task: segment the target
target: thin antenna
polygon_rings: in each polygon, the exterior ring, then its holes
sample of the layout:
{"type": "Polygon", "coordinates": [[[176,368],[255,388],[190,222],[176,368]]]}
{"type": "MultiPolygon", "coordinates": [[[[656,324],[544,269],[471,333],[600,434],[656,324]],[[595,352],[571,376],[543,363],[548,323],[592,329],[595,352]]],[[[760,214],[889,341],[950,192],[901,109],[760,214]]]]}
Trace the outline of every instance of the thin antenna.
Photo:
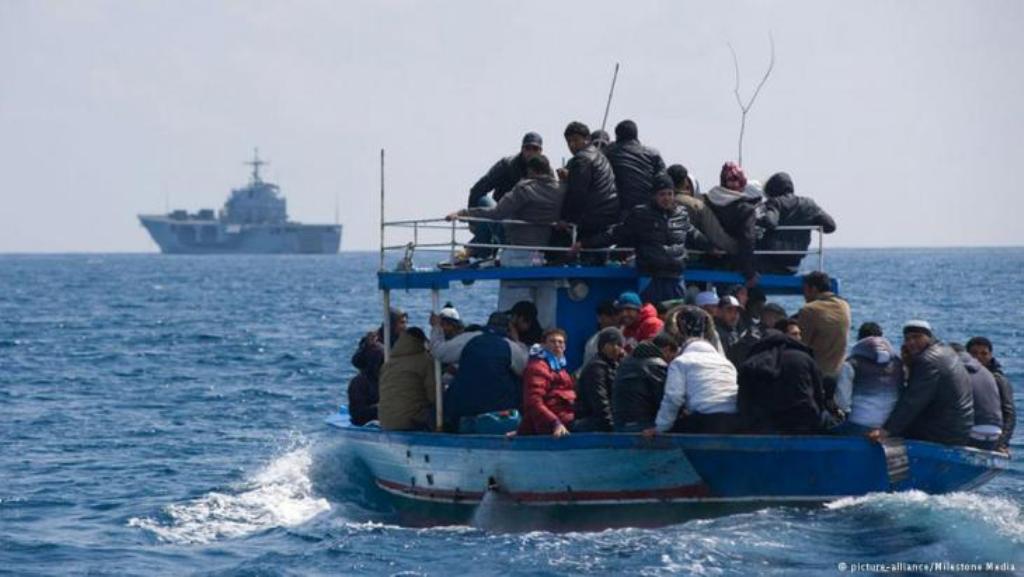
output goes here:
{"type": "Polygon", "coordinates": [[[385,216],[385,149],[382,148],[380,152],[380,271],[384,270],[385,216]]]}
{"type": "Polygon", "coordinates": [[[601,126],[601,131],[605,130],[613,95],[619,69],[619,63],[616,63],[613,75],[613,79],[611,85],[601,126]]]}
{"type": "Polygon", "coordinates": [[[260,166],[264,165],[269,164],[269,162],[260,160],[258,153],[258,146],[254,150],[254,160],[243,163],[253,167],[252,177],[254,182],[258,183],[261,182],[259,174],[259,170],[260,166]]]}

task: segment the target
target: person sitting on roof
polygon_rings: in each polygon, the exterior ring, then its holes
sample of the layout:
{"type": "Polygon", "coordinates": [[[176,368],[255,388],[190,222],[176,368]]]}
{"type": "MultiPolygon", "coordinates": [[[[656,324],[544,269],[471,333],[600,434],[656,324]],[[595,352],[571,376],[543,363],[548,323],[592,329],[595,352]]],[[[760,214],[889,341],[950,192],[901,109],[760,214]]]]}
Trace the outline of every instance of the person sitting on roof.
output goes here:
{"type": "Polygon", "coordinates": [[[589,338],[585,345],[583,354],[582,365],[586,365],[589,361],[597,355],[599,348],[598,342],[600,331],[606,328],[619,326],[619,314],[613,300],[604,300],[599,303],[595,310],[597,325],[597,332],[589,338]]]}
{"type": "MultiPolygon", "coordinates": [[[[826,235],[836,231],[836,224],[832,217],[815,203],[812,198],[794,195],[794,186],[791,178],[786,172],[780,172],[771,176],[765,184],[764,191],[767,198],[766,205],[769,210],[778,213],[777,226],[820,226],[826,235]]],[[[756,245],[759,250],[806,252],[811,243],[811,230],[774,230],[765,235],[756,245]]],[[[758,258],[757,267],[759,271],[774,274],[793,275],[797,273],[804,255],[764,255],[758,258]]]]}
{"type": "Polygon", "coordinates": [[[686,306],[676,317],[678,331],[684,338],[679,356],[672,360],[668,368],[663,398],[656,417],[654,430],[647,433],[675,431],[688,433],[727,434],[739,432],[741,424],[737,407],[737,373],[733,364],[718,352],[716,348],[704,338],[710,318],[705,312],[695,306],[686,306]]]}
{"type": "Polygon", "coordinates": [[[1001,365],[993,355],[993,344],[988,338],[981,336],[974,336],[966,344],[969,354],[979,361],[982,365],[992,373],[999,388],[1000,398],[1000,407],[1003,425],[1003,432],[996,444],[996,450],[1007,452],[1015,428],[1016,420],[1015,403],[1013,393],[1013,388],[1006,376],[1001,365]]]}
{"type": "Polygon", "coordinates": [[[974,423],[970,430],[970,445],[983,450],[996,450],[1003,433],[1003,424],[999,386],[993,374],[976,359],[968,353],[966,348],[957,342],[949,345],[959,356],[966,369],[971,382],[974,413],[974,423]]]}
{"type": "Polygon", "coordinates": [[[598,150],[603,152],[611,143],[610,135],[604,129],[599,129],[592,132],[590,136],[590,141],[598,150]]]}
{"type": "Polygon", "coordinates": [[[832,432],[845,435],[862,435],[883,425],[893,410],[904,382],[903,363],[892,345],[884,336],[880,326],[873,322],[864,322],[858,330],[858,341],[854,345],[841,371],[836,392],[836,404],[847,416],[846,420],[832,432]]]}
{"type": "Polygon", "coordinates": [[[378,407],[378,414],[382,429],[388,430],[432,430],[435,420],[434,409],[436,402],[436,393],[433,361],[426,348],[426,335],[417,327],[412,327],[403,332],[382,368],[380,376],[380,401],[378,407]]]}
{"type": "Polygon", "coordinates": [[[577,382],[577,395],[575,409],[575,418],[573,430],[579,432],[611,432],[614,428],[612,405],[612,392],[618,366],[625,353],[624,346],[625,342],[621,332],[616,326],[603,327],[597,334],[597,353],[584,364],[577,382]]]}
{"type": "Polygon", "coordinates": [[[659,152],[655,149],[641,144],[638,138],[638,128],[633,120],[623,120],[616,125],[615,130],[616,140],[605,149],[604,153],[612,167],[620,206],[620,213],[625,217],[635,206],[648,205],[653,201],[657,179],[667,176],[665,164],[659,152]]]}
{"type": "Polygon", "coordinates": [[[626,351],[631,352],[639,342],[651,339],[664,329],[664,324],[660,319],[654,306],[649,303],[644,304],[637,293],[630,291],[626,291],[621,294],[614,303],[619,313],[619,325],[623,330],[623,334],[626,340],[626,351]]]}
{"type": "Polygon", "coordinates": [[[539,261],[539,248],[549,246],[553,224],[560,220],[561,208],[564,197],[564,188],[554,176],[547,158],[543,154],[530,157],[526,162],[526,175],[492,207],[475,207],[458,211],[447,216],[448,221],[461,217],[471,217],[498,220],[512,220],[525,221],[533,224],[503,223],[505,243],[520,247],[537,247],[532,249],[514,248],[503,249],[501,260],[503,266],[529,266],[535,258],[539,261]]]}
{"type": "Polygon", "coordinates": [[[523,404],[522,419],[517,431],[519,435],[540,435],[549,434],[556,438],[567,436],[574,419],[574,403],[576,399],[575,384],[567,369],[564,355],[566,346],[566,333],[558,328],[546,330],[543,336],[543,344],[534,350],[523,374],[523,404]]]}
{"type": "MultiPolygon", "coordinates": [[[[706,199],[697,191],[696,186],[687,169],[683,165],[675,164],[667,168],[667,173],[673,182],[676,202],[686,210],[692,223],[708,240],[712,247],[727,254],[735,254],[738,250],[736,242],[723,227],[711,207],[706,203],[706,199]]],[[[704,262],[711,260],[706,256],[700,260],[704,262]]]]}
{"type": "Polygon", "coordinates": [[[683,275],[686,265],[687,246],[707,248],[707,241],[699,231],[691,225],[686,211],[675,203],[670,179],[662,174],[656,178],[653,186],[656,190],[651,200],[630,209],[623,222],[604,234],[597,235],[577,242],[574,249],[608,246],[614,244],[619,247],[631,247],[635,249],[637,270],[652,279],[641,295],[646,302],[659,302],[684,298],[683,275]]]}
{"type": "Polygon", "coordinates": [[[477,416],[489,413],[519,409],[522,399],[520,378],[527,362],[528,353],[526,347],[515,340],[515,329],[508,314],[497,311],[491,315],[485,328],[465,345],[458,360],[459,371],[443,396],[443,410],[446,429],[461,432],[472,432],[476,430],[474,421],[477,416]]]}
{"type": "Polygon", "coordinates": [[[362,358],[363,366],[358,373],[349,383],[347,391],[349,411],[353,425],[361,426],[378,419],[379,387],[379,379],[381,368],[384,362],[384,347],[379,343],[375,341],[365,345],[362,358]]]}
{"type": "Polygon", "coordinates": [[[881,440],[891,436],[896,436],[951,445],[967,445],[970,440],[970,430],[974,423],[973,393],[970,378],[958,354],[949,347],[934,338],[930,324],[926,321],[912,320],[905,324],[903,330],[904,340],[902,354],[904,363],[908,368],[907,384],[884,425],[869,432],[867,436],[873,440],[881,440]]]}
{"type": "MultiPolygon", "coordinates": [[[[543,141],[541,136],[535,132],[529,132],[523,136],[521,148],[518,154],[502,158],[491,167],[489,171],[474,184],[470,191],[467,208],[488,207],[499,203],[505,194],[514,188],[519,181],[527,176],[527,161],[534,156],[541,155],[543,151],[543,141]]],[[[502,230],[500,225],[493,223],[470,223],[474,236],[470,243],[483,244],[501,244],[502,230]]],[[[494,249],[476,248],[470,251],[472,256],[485,258],[494,254],[494,249]]]]}
{"type": "MultiPolygon", "coordinates": [[[[577,239],[585,239],[605,232],[619,220],[619,203],[615,186],[615,176],[607,159],[590,141],[590,129],[581,122],[572,122],[566,128],[564,134],[568,148],[573,155],[565,169],[559,169],[559,177],[565,181],[567,186],[561,212],[561,220],[576,226],[577,239]]],[[[571,237],[564,226],[558,235],[558,242],[552,242],[559,246],[572,246],[571,237]]],[[[603,264],[607,259],[602,255],[584,259],[595,264],[603,264]]]]}
{"type": "Polygon", "coordinates": [[[772,212],[763,204],[761,190],[749,185],[742,169],[734,162],[728,162],[723,165],[720,175],[720,185],[713,188],[707,193],[707,201],[724,229],[736,241],[736,249],[734,259],[736,267],[747,281],[748,286],[756,285],[757,277],[754,261],[754,251],[759,232],[759,226],[772,230],[777,219],[777,213],[772,212]]]}
{"type": "Polygon", "coordinates": [[[678,352],[678,345],[674,338],[665,333],[659,333],[653,340],[640,342],[631,354],[618,367],[612,389],[612,407],[615,432],[641,432],[654,426],[655,420],[663,396],[668,363],[678,352]]]}
{"type": "Polygon", "coordinates": [[[750,432],[761,434],[814,434],[824,432],[837,424],[825,406],[825,397],[821,372],[813,358],[811,349],[798,341],[778,331],[770,330],[752,347],[746,360],[738,369],[738,406],[744,421],[744,428],[750,432]]]}

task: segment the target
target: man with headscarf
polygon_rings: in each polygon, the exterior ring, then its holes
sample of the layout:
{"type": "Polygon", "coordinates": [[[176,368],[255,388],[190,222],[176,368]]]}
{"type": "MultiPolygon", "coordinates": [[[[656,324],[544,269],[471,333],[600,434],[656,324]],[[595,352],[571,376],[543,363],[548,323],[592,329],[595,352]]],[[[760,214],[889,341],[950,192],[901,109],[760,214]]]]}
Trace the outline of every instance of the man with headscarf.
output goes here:
{"type": "Polygon", "coordinates": [[[741,424],[737,406],[738,385],[736,368],[711,343],[704,339],[710,319],[705,311],[693,306],[685,306],[676,317],[677,329],[683,340],[680,353],[669,365],[663,397],[657,415],[654,430],[647,430],[648,434],[656,432],[664,433],[674,429],[684,433],[728,434],[738,432],[741,424]]]}
{"type": "MultiPolygon", "coordinates": [[[[810,198],[796,195],[791,177],[786,172],[780,172],[771,176],[765,184],[764,192],[767,197],[766,206],[768,210],[778,212],[778,226],[820,226],[826,235],[836,231],[836,224],[832,217],[810,198]]],[[[758,249],[778,251],[807,251],[811,240],[811,230],[775,230],[765,235],[758,243],[758,249]]],[[[758,259],[758,269],[762,272],[791,275],[796,274],[804,255],[765,255],[758,259]]]]}
{"type": "Polygon", "coordinates": [[[635,206],[649,204],[655,191],[655,184],[658,177],[665,176],[666,166],[659,153],[656,149],[643,145],[638,139],[638,128],[633,120],[623,120],[615,126],[616,141],[603,150],[614,172],[621,213],[625,216],[635,206]]]}
{"type": "Polygon", "coordinates": [[[758,235],[758,226],[773,230],[778,215],[763,205],[761,191],[753,186],[749,186],[742,168],[732,162],[727,162],[723,165],[720,175],[720,185],[713,188],[708,192],[706,199],[724,229],[736,242],[735,266],[747,280],[748,287],[755,285],[757,276],[754,263],[754,250],[758,235]]]}

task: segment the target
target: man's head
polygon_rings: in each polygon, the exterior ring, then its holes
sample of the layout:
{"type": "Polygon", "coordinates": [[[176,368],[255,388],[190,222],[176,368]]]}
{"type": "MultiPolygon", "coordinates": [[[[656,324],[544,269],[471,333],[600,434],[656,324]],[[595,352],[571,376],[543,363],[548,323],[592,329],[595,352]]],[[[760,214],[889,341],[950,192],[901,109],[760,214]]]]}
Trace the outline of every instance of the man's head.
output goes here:
{"type": "Polygon", "coordinates": [[[774,327],[776,329],[793,339],[798,341],[802,341],[802,332],[797,321],[790,318],[784,318],[776,323],[774,327]]]}
{"type": "Polygon", "coordinates": [[[820,271],[815,271],[805,275],[802,279],[802,288],[805,299],[808,302],[815,300],[820,294],[831,291],[831,279],[827,273],[820,271]]]}
{"type": "Polygon", "coordinates": [[[991,342],[988,338],[981,336],[976,336],[968,340],[966,346],[967,350],[971,356],[978,360],[981,364],[987,367],[993,361],[993,346],[991,342]]]}
{"type": "Polygon", "coordinates": [[[610,144],[611,140],[609,135],[606,131],[599,129],[591,133],[589,141],[599,149],[603,149],[610,144]]]}
{"type": "Polygon", "coordinates": [[[655,189],[654,202],[662,211],[670,211],[674,209],[676,205],[675,196],[675,191],[671,179],[666,175],[660,175],[655,179],[654,188],[655,189]]]}
{"type": "Polygon", "coordinates": [[[730,328],[735,328],[738,324],[741,314],[741,309],[739,301],[731,295],[721,297],[719,301],[718,306],[718,318],[724,325],[730,328]]]}
{"type": "Polygon", "coordinates": [[[526,160],[543,153],[543,141],[540,135],[535,132],[529,132],[524,135],[522,142],[521,151],[522,157],[526,160]]]}
{"type": "Polygon", "coordinates": [[[759,287],[745,288],[746,297],[745,302],[741,301],[745,308],[751,316],[760,318],[764,307],[767,302],[767,296],[759,287]]]}
{"type": "Polygon", "coordinates": [[[675,191],[680,194],[693,195],[694,193],[692,183],[689,178],[688,169],[682,165],[678,164],[674,164],[667,168],[667,175],[671,178],[675,191]]]}
{"type": "Polygon", "coordinates": [[[459,334],[463,331],[463,324],[459,313],[456,308],[447,302],[444,307],[438,312],[438,316],[440,323],[440,327],[447,340],[459,334]]]}
{"type": "Polygon", "coordinates": [[[574,154],[588,146],[590,142],[590,129],[584,124],[577,121],[570,122],[563,133],[570,152],[574,154]]]}
{"type": "Polygon", "coordinates": [[[665,332],[661,332],[652,339],[652,343],[658,348],[661,353],[661,357],[667,362],[671,362],[679,354],[679,342],[672,336],[665,332]]]}
{"type": "Polygon", "coordinates": [[[421,346],[425,345],[427,339],[426,335],[422,329],[418,327],[411,327],[405,330],[405,334],[413,339],[417,344],[421,346]]]}
{"type": "Polygon", "coordinates": [[[861,325],[858,330],[858,341],[869,337],[883,337],[883,330],[879,324],[871,321],[867,321],[861,325]]]}
{"type": "Polygon", "coordinates": [[[615,128],[616,141],[625,141],[636,140],[638,137],[638,130],[635,122],[627,119],[618,123],[615,128]]]}
{"type": "Polygon", "coordinates": [[[794,186],[791,178],[786,172],[780,172],[771,176],[765,184],[764,191],[767,197],[776,197],[794,193],[794,186]]]}
{"type": "Polygon", "coordinates": [[[931,326],[927,321],[921,320],[910,320],[903,326],[903,346],[910,354],[915,355],[920,353],[926,349],[934,340],[931,326]]]}
{"type": "Polygon", "coordinates": [[[696,338],[703,338],[706,333],[709,320],[708,314],[699,307],[686,305],[676,316],[676,325],[679,333],[683,339],[696,338]]]}
{"type": "Polygon", "coordinates": [[[720,186],[735,191],[741,191],[747,186],[747,180],[743,171],[735,162],[726,162],[723,166],[720,173],[720,186]]]}
{"type": "Polygon", "coordinates": [[[548,158],[542,154],[537,154],[537,155],[529,157],[526,163],[527,172],[527,176],[531,178],[546,177],[553,175],[548,158]]]}
{"type": "Polygon", "coordinates": [[[503,336],[509,335],[509,330],[512,323],[509,313],[499,311],[491,314],[488,319],[486,327],[488,330],[503,336]]]}
{"type": "Polygon", "coordinates": [[[600,353],[607,358],[613,360],[621,359],[625,353],[624,345],[625,341],[621,330],[616,327],[605,327],[598,333],[597,348],[600,353]]]}
{"type": "Polygon", "coordinates": [[[537,321],[538,311],[534,303],[527,301],[519,301],[509,310],[508,314],[517,331],[521,333],[530,329],[537,321]]]}
{"type": "Polygon", "coordinates": [[[619,325],[626,327],[631,326],[638,319],[640,310],[642,306],[642,302],[638,294],[632,291],[622,292],[615,303],[619,316],[619,325]]]}
{"type": "Polygon", "coordinates": [[[567,340],[565,331],[558,328],[552,328],[544,332],[542,338],[542,347],[557,358],[563,358],[565,353],[567,340]]]}
{"type": "Polygon", "coordinates": [[[784,308],[780,305],[776,303],[767,303],[762,307],[760,318],[762,325],[766,327],[774,327],[779,321],[784,319],[788,316],[784,308]]]}
{"type": "Polygon", "coordinates": [[[746,308],[749,295],[748,288],[742,284],[736,284],[730,286],[726,292],[726,294],[735,297],[738,301],[741,307],[746,308]]]}
{"type": "Polygon", "coordinates": [[[704,291],[697,294],[695,300],[695,304],[706,311],[710,315],[717,318],[719,298],[717,294],[713,291],[704,291]]]}
{"type": "Polygon", "coordinates": [[[390,328],[393,339],[394,338],[406,331],[408,323],[408,314],[400,309],[395,308],[391,308],[389,312],[390,320],[390,328]]]}

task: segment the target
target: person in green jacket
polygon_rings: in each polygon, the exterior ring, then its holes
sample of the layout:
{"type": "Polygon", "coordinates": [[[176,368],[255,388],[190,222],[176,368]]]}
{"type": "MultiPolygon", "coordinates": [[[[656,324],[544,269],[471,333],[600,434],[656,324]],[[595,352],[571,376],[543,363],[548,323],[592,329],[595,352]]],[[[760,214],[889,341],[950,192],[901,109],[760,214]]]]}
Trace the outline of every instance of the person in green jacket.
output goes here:
{"type": "Polygon", "coordinates": [[[382,428],[386,430],[429,430],[433,428],[436,397],[433,360],[425,346],[427,339],[422,330],[417,327],[413,327],[406,330],[399,338],[381,370],[379,392],[378,417],[382,428]]]}

